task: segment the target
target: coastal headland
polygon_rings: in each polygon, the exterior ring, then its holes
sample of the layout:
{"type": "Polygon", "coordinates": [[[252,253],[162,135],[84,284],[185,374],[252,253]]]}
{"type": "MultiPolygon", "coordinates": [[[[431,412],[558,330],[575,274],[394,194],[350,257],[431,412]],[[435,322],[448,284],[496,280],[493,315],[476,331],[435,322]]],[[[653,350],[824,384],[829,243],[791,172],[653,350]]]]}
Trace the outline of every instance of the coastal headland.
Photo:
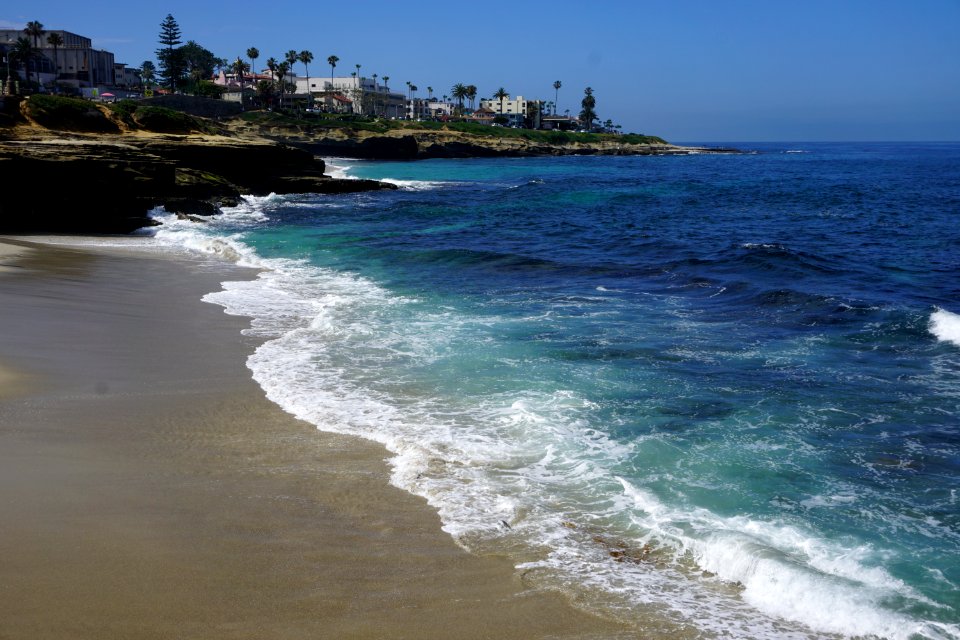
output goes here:
{"type": "Polygon", "coordinates": [[[391,184],[367,180],[341,180],[325,175],[323,155],[396,160],[432,158],[555,155],[670,155],[727,151],[671,145],[659,139],[644,137],[642,142],[571,135],[531,138],[503,129],[496,135],[483,135],[444,128],[391,127],[358,123],[332,127],[268,113],[250,114],[224,119],[208,119],[165,108],[133,104],[115,108],[79,100],[35,96],[28,99],[5,98],[0,116],[0,173],[9,187],[0,200],[0,232],[126,233],[154,223],[147,213],[159,205],[176,214],[195,217],[218,213],[219,207],[238,204],[240,196],[294,193],[346,193],[397,188],[391,184]]]}

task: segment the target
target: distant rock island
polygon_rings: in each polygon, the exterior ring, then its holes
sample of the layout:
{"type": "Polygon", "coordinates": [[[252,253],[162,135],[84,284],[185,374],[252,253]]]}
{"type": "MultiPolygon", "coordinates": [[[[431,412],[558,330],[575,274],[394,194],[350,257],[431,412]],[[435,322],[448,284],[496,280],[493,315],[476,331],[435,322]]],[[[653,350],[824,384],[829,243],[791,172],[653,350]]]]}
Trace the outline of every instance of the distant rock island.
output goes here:
{"type": "Polygon", "coordinates": [[[299,118],[268,112],[251,112],[235,115],[211,113],[205,118],[187,112],[204,112],[203,100],[177,98],[178,109],[165,108],[159,100],[105,104],[79,99],[37,95],[27,98],[5,97],[0,112],[0,172],[9,188],[0,200],[0,233],[56,232],[61,233],[126,233],[154,223],[147,213],[157,206],[194,219],[217,213],[220,207],[238,204],[241,194],[264,195],[271,193],[342,193],[397,188],[391,184],[368,180],[343,180],[325,176],[322,155],[394,160],[431,158],[566,155],[663,155],[729,151],[670,145],[661,139],[644,136],[602,136],[553,132],[527,132],[486,127],[485,135],[430,123],[396,123],[348,118],[299,118]]]}

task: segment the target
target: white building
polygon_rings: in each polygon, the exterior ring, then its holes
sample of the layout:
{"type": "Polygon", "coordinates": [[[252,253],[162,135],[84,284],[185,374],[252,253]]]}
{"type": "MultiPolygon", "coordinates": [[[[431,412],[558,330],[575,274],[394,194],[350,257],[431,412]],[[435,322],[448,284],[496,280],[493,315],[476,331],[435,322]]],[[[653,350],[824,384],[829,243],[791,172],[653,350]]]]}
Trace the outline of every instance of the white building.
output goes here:
{"type": "Polygon", "coordinates": [[[434,100],[427,100],[427,108],[431,115],[435,118],[449,117],[453,116],[458,106],[456,103],[450,102],[446,102],[434,99],[434,100]]]}
{"type": "Polygon", "coordinates": [[[539,120],[543,105],[543,101],[525,99],[522,95],[511,99],[508,95],[502,102],[498,98],[480,99],[480,109],[487,109],[493,112],[498,116],[503,116],[511,126],[524,126],[528,122],[535,128],[539,128],[539,120]]]}
{"type": "Polygon", "coordinates": [[[528,112],[528,108],[532,101],[528,101],[522,96],[517,96],[511,99],[509,96],[501,102],[498,98],[481,99],[480,104],[480,108],[485,108],[490,110],[497,114],[524,114],[525,117],[528,112]]]}
{"type": "MultiPolygon", "coordinates": [[[[89,87],[113,87],[116,83],[114,54],[110,52],[94,49],[90,38],[61,30],[50,30],[37,40],[41,55],[31,66],[31,76],[36,68],[34,64],[39,64],[40,80],[44,86],[52,86],[55,80],[60,85],[74,88],[89,87]],[[51,33],[58,33],[65,43],[55,49],[46,40],[51,33]]],[[[10,49],[19,37],[25,37],[23,30],[4,29],[0,31],[0,48],[10,49]]],[[[33,43],[33,38],[27,38],[33,43]]]]}
{"type": "Polygon", "coordinates": [[[118,63],[114,62],[114,68],[115,86],[132,90],[137,89],[141,86],[139,70],[129,67],[124,63],[118,63]]]}
{"type": "Polygon", "coordinates": [[[305,95],[309,92],[315,99],[321,98],[328,109],[339,110],[339,105],[348,105],[354,114],[375,115],[391,118],[403,117],[407,107],[405,96],[390,90],[383,82],[376,79],[352,76],[348,77],[334,77],[310,76],[309,80],[305,77],[295,77],[296,94],[305,95]],[[345,97],[350,103],[342,101],[345,97]]]}
{"type": "Polygon", "coordinates": [[[420,121],[433,119],[434,115],[431,109],[431,101],[424,98],[414,98],[411,100],[407,101],[407,119],[420,121]]]}

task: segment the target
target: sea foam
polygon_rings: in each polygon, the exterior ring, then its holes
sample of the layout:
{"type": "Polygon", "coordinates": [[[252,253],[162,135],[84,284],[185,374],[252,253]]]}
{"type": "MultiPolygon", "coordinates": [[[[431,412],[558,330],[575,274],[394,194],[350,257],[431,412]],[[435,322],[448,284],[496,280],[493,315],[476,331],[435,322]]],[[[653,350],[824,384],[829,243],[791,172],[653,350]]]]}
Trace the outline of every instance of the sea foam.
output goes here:
{"type": "Polygon", "coordinates": [[[930,315],[929,330],[938,340],[960,346],[960,315],[952,313],[943,309],[939,309],[930,315]]]}

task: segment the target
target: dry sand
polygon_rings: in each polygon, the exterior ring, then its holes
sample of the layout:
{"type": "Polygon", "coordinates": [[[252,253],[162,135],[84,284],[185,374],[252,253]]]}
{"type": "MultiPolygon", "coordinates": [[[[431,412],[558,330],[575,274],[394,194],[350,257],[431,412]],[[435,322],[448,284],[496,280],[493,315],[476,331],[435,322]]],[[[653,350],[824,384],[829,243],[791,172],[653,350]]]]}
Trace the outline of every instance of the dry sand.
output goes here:
{"type": "Polygon", "coordinates": [[[246,277],[250,273],[190,260],[46,247],[25,251],[15,239],[0,252],[0,639],[77,638],[636,638],[635,633],[572,608],[561,594],[534,591],[523,585],[506,559],[468,555],[440,530],[440,520],[424,501],[390,486],[382,447],[357,439],[321,433],[268,402],[243,363],[256,344],[239,333],[246,323],[199,299],[225,279],[246,277]]]}

